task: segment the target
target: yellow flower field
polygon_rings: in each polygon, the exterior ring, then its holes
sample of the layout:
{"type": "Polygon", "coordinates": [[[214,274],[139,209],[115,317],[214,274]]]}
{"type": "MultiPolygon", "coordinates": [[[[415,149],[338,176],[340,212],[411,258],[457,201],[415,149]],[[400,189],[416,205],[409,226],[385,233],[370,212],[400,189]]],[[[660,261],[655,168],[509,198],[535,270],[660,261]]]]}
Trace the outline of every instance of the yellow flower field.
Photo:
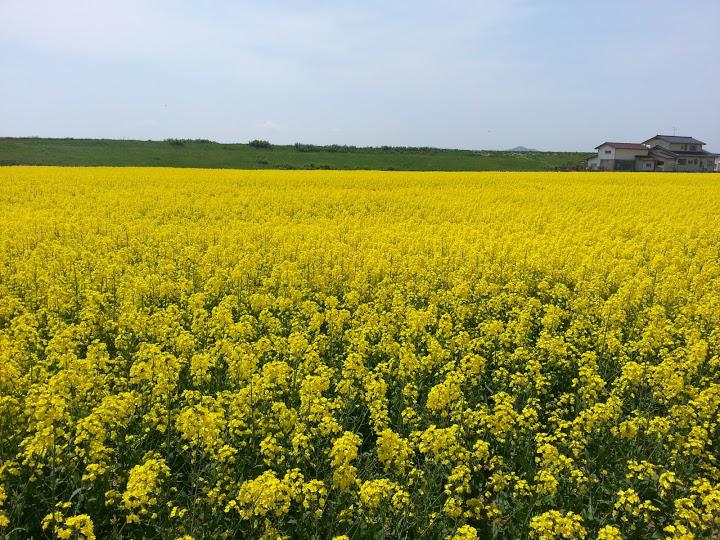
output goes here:
{"type": "Polygon", "coordinates": [[[0,532],[10,538],[401,538],[717,538],[720,525],[720,175],[589,173],[468,173],[228,171],[182,169],[5,167],[0,169],[0,532]]]}

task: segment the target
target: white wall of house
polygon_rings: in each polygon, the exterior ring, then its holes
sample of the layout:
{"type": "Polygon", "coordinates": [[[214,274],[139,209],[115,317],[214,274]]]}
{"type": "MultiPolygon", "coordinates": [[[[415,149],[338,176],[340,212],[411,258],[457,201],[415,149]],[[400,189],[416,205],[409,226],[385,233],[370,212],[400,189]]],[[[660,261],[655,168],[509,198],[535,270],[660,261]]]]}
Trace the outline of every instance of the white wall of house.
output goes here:
{"type": "Polygon", "coordinates": [[[687,158],[679,158],[677,161],[677,172],[713,171],[713,160],[709,158],[704,158],[691,157],[687,158]]]}
{"type": "Polygon", "coordinates": [[[638,155],[648,155],[648,150],[621,149],[615,148],[609,145],[601,145],[598,149],[598,158],[601,160],[633,160],[638,155]]]}
{"type": "Polygon", "coordinates": [[[676,170],[676,164],[675,160],[667,158],[658,158],[656,162],[656,170],[661,171],[667,172],[671,172],[676,170]]]}
{"type": "Polygon", "coordinates": [[[608,145],[601,145],[598,149],[598,158],[601,160],[615,159],[615,149],[608,145]]]}
{"type": "Polygon", "coordinates": [[[615,149],[615,159],[620,160],[634,160],[636,156],[648,156],[648,150],[622,149],[615,149]]]}

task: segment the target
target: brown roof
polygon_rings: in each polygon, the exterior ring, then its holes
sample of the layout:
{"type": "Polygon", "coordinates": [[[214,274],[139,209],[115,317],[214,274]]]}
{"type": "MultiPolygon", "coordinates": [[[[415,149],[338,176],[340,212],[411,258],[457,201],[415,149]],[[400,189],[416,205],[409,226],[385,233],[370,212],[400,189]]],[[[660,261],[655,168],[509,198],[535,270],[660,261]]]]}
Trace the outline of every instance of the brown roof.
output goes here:
{"type": "Polygon", "coordinates": [[[599,148],[604,145],[607,145],[617,149],[643,150],[647,150],[649,148],[643,144],[633,143],[606,142],[594,148],[599,148]]]}

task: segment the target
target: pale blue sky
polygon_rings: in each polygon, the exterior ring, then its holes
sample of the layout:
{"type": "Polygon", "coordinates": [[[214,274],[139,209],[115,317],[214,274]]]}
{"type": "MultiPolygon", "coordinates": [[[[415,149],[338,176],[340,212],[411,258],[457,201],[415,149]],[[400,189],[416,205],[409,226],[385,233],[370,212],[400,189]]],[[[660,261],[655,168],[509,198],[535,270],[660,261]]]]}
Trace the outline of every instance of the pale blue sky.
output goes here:
{"type": "Polygon", "coordinates": [[[464,1],[331,1],[267,0],[262,2],[155,0],[0,0],[0,136],[98,137],[143,139],[206,138],[231,143],[262,137],[278,144],[299,142],[368,145],[409,145],[493,149],[523,145],[545,150],[589,150],[604,140],[641,141],[657,133],[691,135],[708,143],[708,150],[720,151],[720,1],[570,1],[488,0],[464,1]]]}

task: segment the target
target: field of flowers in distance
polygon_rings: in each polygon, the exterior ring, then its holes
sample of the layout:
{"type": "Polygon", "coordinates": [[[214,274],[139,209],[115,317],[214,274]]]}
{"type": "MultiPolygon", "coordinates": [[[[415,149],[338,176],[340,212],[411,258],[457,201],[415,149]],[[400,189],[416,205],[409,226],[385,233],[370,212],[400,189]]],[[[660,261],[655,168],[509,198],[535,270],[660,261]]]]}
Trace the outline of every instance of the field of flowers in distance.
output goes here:
{"type": "Polygon", "coordinates": [[[195,538],[401,538],[668,539],[718,538],[720,512],[720,174],[637,173],[444,173],[345,171],[227,171],[197,169],[0,167],[0,538],[195,538]]]}

